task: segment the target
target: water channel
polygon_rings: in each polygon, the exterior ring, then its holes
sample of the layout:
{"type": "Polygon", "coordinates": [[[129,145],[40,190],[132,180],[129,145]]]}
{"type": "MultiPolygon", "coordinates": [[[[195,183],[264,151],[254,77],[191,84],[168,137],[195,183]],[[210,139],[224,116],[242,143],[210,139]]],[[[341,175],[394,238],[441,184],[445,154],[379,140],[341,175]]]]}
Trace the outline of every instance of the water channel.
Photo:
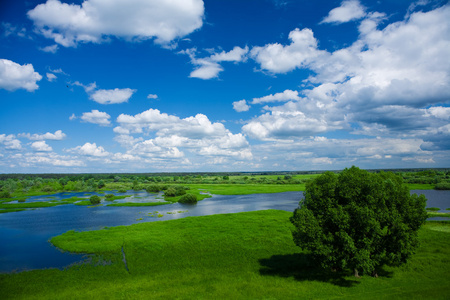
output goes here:
{"type": "MultiPolygon", "coordinates": [[[[11,213],[0,214],[0,237],[2,241],[0,248],[0,272],[6,272],[48,268],[62,268],[76,262],[82,261],[84,256],[61,252],[47,241],[52,237],[61,234],[69,230],[83,231],[100,229],[106,227],[124,225],[130,225],[136,223],[176,219],[185,217],[273,209],[292,211],[298,206],[298,202],[303,196],[303,192],[286,192],[273,194],[234,195],[233,196],[215,195],[199,202],[195,205],[184,205],[179,203],[157,206],[125,207],[99,206],[79,206],[70,204],[11,213]]],[[[427,207],[438,207],[443,211],[450,206],[450,191],[424,190],[426,191],[411,191],[418,194],[425,194],[428,200],[427,207]]],[[[130,191],[125,194],[131,197],[114,202],[138,202],[161,201],[161,195],[148,194],[144,191],[136,192],[130,191]]],[[[75,196],[80,197],[86,197],[94,193],[61,193],[56,195],[33,197],[29,198],[26,202],[33,202],[55,200],[61,200],[75,196]]]]}

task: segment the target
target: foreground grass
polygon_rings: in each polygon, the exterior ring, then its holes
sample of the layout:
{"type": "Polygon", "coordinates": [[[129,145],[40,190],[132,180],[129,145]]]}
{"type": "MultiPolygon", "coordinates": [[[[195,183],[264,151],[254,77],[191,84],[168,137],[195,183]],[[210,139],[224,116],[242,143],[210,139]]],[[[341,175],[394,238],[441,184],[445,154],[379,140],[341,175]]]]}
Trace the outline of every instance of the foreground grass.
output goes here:
{"type": "Polygon", "coordinates": [[[160,222],[142,223],[130,226],[123,226],[88,232],[68,232],[51,240],[54,244],[69,251],[95,254],[92,263],[72,267],[63,271],[54,269],[0,275],[0,299],[147,299],[152,298],[179,299],[238,299],[359,298],[372,299],[411,298],[448,299],[450,259],[450,224],[445,222],[428,222],[420,232],[421,247],[406,266],[379,270],[380,278],[365,276],[357,280],[349,273],[336,273],[318,270],[310,265],[308,256],[293,244],[291,235],[290,212],[268,210],[253,212],[196,217],[160,222]],[[123,252],[126,258],[127,269],[123,263],[123,252]]]}

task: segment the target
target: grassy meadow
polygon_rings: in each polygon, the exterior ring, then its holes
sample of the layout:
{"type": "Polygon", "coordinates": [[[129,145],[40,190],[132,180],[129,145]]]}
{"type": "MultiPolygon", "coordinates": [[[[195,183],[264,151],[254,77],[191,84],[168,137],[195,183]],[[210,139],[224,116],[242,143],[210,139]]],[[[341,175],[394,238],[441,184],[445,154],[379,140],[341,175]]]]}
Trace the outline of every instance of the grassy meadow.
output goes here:
{"type": "Polygon", "coordinates": [[[407,264],[400,267],[385,267],[378,271],[379,278],[364,276],[359,279],[353,277],[351,271],[340,273],[317,269],[310,264],[309,256],[293,244],[289,219],[292,213],[278,210],[252,212],[196,217],[107,228],[99,231],[79,232],[70,231],[51,239],[56,246],[67,251],[92,254],[87,263],[73,266],[64,270],[50,269],[0,275],[0,299],[208,299],[328,299],[335,298],[346,299],[353,298],[376,299],[448,299],[450,259],[450,222],[427,222],[419,232],[421,244],[416,253],[407,264]]]}

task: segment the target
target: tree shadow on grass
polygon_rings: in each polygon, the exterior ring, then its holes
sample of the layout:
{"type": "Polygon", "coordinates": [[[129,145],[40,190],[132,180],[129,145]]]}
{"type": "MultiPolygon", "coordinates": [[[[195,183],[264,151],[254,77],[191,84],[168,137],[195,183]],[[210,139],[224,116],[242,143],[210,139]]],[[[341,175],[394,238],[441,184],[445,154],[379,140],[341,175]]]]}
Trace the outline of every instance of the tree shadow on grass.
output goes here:
{"type": "Polygon", "coordinates": [[[354,275],[349,271],[333,272],[330,270],[325,270],[315,266],[311,263],[313,258],[310,255],[302,253],[294,253],[296,254],[278,255],[274,255],[266,259],[260,259],[259,262],[262,267],[260,270],[261,275],[269,276],[292,277],[299,281],[318,281],[330,283],[342,287],[351,287],[360,283],[357,278],[351,279],[345,278],[354,275]]]}

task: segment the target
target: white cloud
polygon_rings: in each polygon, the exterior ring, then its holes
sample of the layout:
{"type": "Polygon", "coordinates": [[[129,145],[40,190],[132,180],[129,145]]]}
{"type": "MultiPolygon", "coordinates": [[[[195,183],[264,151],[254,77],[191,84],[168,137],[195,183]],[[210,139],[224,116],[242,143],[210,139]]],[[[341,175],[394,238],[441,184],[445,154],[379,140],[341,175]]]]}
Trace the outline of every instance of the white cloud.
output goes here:
{"type": "Polygon", "coordinates": [[[38,88],[37,81],[39,81],[43,78],[40,74],[34,71],[33,65],[29,64],[21,65],[14,62],[10,60],[4,59],[0,59],[0,88],[2,88],[10,91],[14,91],[18,89],[24,89],[30,92],[34,91],[38,88]]]}
{"type": "Polygon", "coordinates": [[[52,152],[39,152],[37,153],[27,153],[20,158],[21,161],[25,161],[28,164],[32,166],[40,165],[41,166],[47,166],[68,167],[76,167],[85,166],[84,162],[76,158],[68,156],[63,156],[56,154],[52,152]]]}
{"type": "Polygon", "coordinates": [[[248,111],[250,107],[249,104],[248,106],[245,99],[242,100],[233,102],[233,109],[238,112],[241,112],[248,111]]]}
{"type": "Polygon", "coordinates": [[[92,110],[91,112],[87,112],[83,113],[80,119],[85,122],[96,124],[103,126],[107,126],[111,125],[110,119],[110,115],[105,112],[101,112],[97,110],[92,110]]]}
{"type": "Polygon", "coordinates": [[[203,23],[204,6],[202,0],[177,0],[169,1],[147,0],[111,0],[107,1],[87,0],[80,5],[63,3],[58,0],[49,0],[45,3],[40,4],[26,14],[45,37],[52,39],[58,44],[67,47],[74,47],[79,43],[100,43],[106,40],[109,35],[130,40],[142,40],[156,38],[155,42],[162,44],[167,44],[174,40],[185,36],[200,28],[203,23]]]}
{"type": "Polygon", "coordinates": [[[48,46],[42,48],[38,48],[42,51],[55,54],[59,48],[60,47],[56,44],[48,46]]]}
{"type": "Polygon", "coordinates": [[[324,119],[309,117],[297,109],[292,111],[276,111],[268,112],[252,120],[242,127],[243,132],[249,135],[250,137],[261,140],[266,140],[287,139],[304,137],[326,132],[336,127],[329,123],[324,119]]]}
{"type": "Polygon", "coordinates": [[[101,145],[97,147],[96,143],[92,143],[92,144],[87,142],[82,146],[78,146],[74,148],[68,150],[66,151],[76,153],[81,155],[97,157],[103,157],[111,155],[111,154],[106,151],[105,150],[101,145]]]}
{"type": "Polygon", "coordinates": [[[335,8],[330,11],[327,17],[325,17],[321,23],[338,23],[336,24],[348,22],[353,20],[357,20],[363,18],[366,14],[365,9],[358,0],[343,0],[340,7],[335,8]]]}
{"type": "Polygon", "coordinates": [[[292,42],[288,45],[284,46],[278,43],[268,44],[262,47],[257,46],[252,48],[250,55],[256,62],[260,64],[262,69],[274,73],[285,73],[293,70],[296,68],[302,68],[308,66],[309,63],[314,60],[318,60],[326,53],[317,49],[317,41],[314,37],[312,30],[307,28],[300,30],[297,28],[289,33],[289,40],[292,42]]]}
{"type": "Polygon", "coordinates": [[[147,99],[158,99],[158,95],[154,94],[149,94],[147,97],[147,99]]]}
{"type": "Polygon", "coordinates": [[[53,150],[49,145],[47,145],[45,141],[36,141],[31,144],[31,148],[35,151],[40,152],[49,152],[53,150]]]}
{"type": "Polygon", "coordinates": [[[245,136],[241,134],[233,134],[221,123],[214,123],[209,120],[207,116],[200,114],[182,119],[181,118],[163,113],[156,109],[150,109],[139,114],[132,116],[123,114],[118,117],[117,121],[120,125],[113,130],[120,135],[114,139],[129,150],[126,153],[134,156],[139,156],[164,159],[171,158],[186,158],[190,161],[200,160],[202,164],[206,162],[200,158],[204,156],[220,156],[233,157],[237,159],[250,160],[252,156],[250,148],[245,136]],[[148,135],[155,134],[155,138],[144,140],[141,137],[135,138],[129,135],[138,133],[148,135]]]}
{"type": "Polygon", "coordinates": [[[46,73],[47,80],[51,82],[57,79],[57,76],[51,73],[46,73]]]}
{"type": "Polygon", "coordinates": [[[287,90],[283,91],[285,92],[273,94],[259,98],[253,98],[252,104],[258,104],[268,102],[285,102],[291,100],[300,100],[300,99],[298,91],[287,90]]]}
{"type": "Polygon", "coordinates": [[[19,137],[22,137],[27,138],[31,140],[41,141],[44,140],[62,140],[66,138],[66,134],[63,133],[62,130],[58,130],[53,133],[48,132],[44,134],[35,134],[25,133],[19,134],[19,137]]]}
{"type": "Polygon", "coordinates": [[[200,66],[190,73],[189,77],[193,78],[197,78],[206,80],[218,77],[218,75],[223,69],[218,63],[212,62],[205,60],[196,60],[196,63],[200,66]]]}
{"type": "Polygon", "coordinates": [[[117,104],[121,103],[128,102],[128,101],[136,90],[128,88],[121,89],[115,88],[116,89],[109,90],[105,90],[103,89],[97,90],[90,95],[90,98],[98,103],[103,104],[117,104]]]}
{"type": "MultiPolygon", "coordinates": [[[[312,89],[304,89],[298,98],[279,106],[270,107],[265,106],[266,113],[249,121],[243,128],[243,132],[254,138],[262,140],[302,139],[306,136],[341,130],[345,130],[352,133],[374,136],[404,138],[416,137],[423,140],[424,149],[450,149],[449,134],[436,128],[444,128],[450,118],[447,104],[450,97],[450,20],[450,6],[446,5],[430,11],[412,13],[402,21],[389,24],[382,29],[378,29],[378,23],[386,17],[383,13],[368,12],[358,28],[360,32],[359,38],[353,45],[331,52],[317,50],[317,43],[309,29],[292,31],[304,35],[312,55],[303,60],[295,60],[296,51],[294,46],[297,42],[292,41],[290,45],[270,44],[252,49],[252,57],[261,64],[261,68],[274,73],[283,73],[296,68],[305,68],[314,72],[304,83],[314,85],[312,89]]],[[[282,100],[282,95],[275,94],[260,98],[255,98],[257,102],[282,100]]]]}
{"type": "Polygon", "coordinates": [[[440,106],[436,107],[430,107],[428,110],[429,114],[437,118],[445,120],[449,120],[450,118],[450,107],[445,107],[440,106]]]}
{"type": "Polygon", "coordinates": [[[390,168],[394,167],[393,163],[395,162],[395,167],[407,167],[412,165],[407,161],[414,158],[429,159],[431,154],[429,151],[425,151],[421,149],[422,140],[418,139],[384,138],[340,139],[318,137],[311,137],[293,141],[278,141],[257,145],[252,147],[252,151],[254,155],[254,160],[264,160],[265,165],[285,163],[286,169],[291,170],[297,170],[301,168],[313,170],[314,169],[330,169],[330,162],[333,169],[341,169],[347,167],[351,164],[357,165],[363,168],[390,168]],[[374,165],[374,158],[377,160],[374,165]]]}
{"type": "Polygon", "coordinates": [[[245,61],[247,58],[247,54],[249,50],[247,46],[243,48],[236,46],[228,52],[223,51],[219,53],[212,54],[208,57],[202,58],[196,58],[196,48],[184,50],[179,52],[181,54],[187,54],[190,58],[192,64],[198,66],[195,70],[191,72],[189,77],[202,79],[206,80],[218,77],[219,73],[224,70],[222,66],[218,63],[223,62],[232,62],[236,63],[245,61]]]}
{"type": "Polygon", "coordinates": [[[242,62],[246,60],[246,54],[247,54],[249,50],[247,46],[244,48],[240,48],[242,47],[235,46],[233,49],[228,52],[223,51],[219,53],[215,53],[208,58],[212,61],[219,62],[227,61],[228,62],[242,62]]]}
{"type": "Polygon", "coordinates": [[[1,134],[0,135],[0,144],[3,144],[6,150],[20,150],[22,149],[20,140],[16,139],[15,135],[9,134],[11,135],[1,134]]]}

